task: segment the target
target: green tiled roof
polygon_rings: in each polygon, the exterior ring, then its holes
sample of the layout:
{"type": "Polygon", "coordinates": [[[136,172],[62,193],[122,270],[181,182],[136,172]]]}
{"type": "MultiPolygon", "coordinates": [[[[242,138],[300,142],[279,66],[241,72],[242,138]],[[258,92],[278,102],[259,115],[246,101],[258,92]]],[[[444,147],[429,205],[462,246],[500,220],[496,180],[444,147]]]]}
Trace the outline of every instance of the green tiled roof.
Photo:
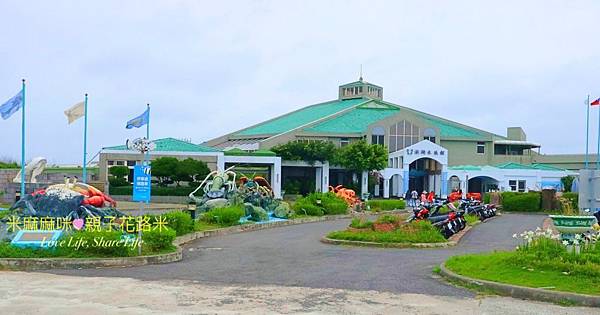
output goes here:
{"type": "Polygon", "coordinates": [[[535,169],[534,167],[517,163],[511,162],[507,162],[509,163],[505,163],[497,165],[496,166],[497,168],[506,169],[535,169]]]}
{"type": "Polygon", "coordinates": [[[225,155],[230,156],[276,156],[276,153],[268,150],[258,150],[250,152],[247,152],[238,148],[234,148],[223,152],[225,155]]]}
{"type": "Polygon", "coordinates": [[[373,123],[399,113],[399,108],[386,108],[382,109],[376,108],[362,108],[358,107],[336,117],[317,124],[304,130],[308,132],[321,133],[361,133],[366,132],[369,125],[373,123]]]}
{"type": "Polygon", "coordinates": [[[428,114],[422,113],[419,116],[425,121],[430,124],[438,128],[442,137],[449,137],[472,138],[481,138],[485,135],[483,133],[466,127],[461,126],[460,124],[444,120],[428,114]]]}
{"type": "Polygon", "coordinates": [[[469,165],[459,165],[457,166],[451,166],[447,168],[450,170],[457,170],[474,171],[479,171],[483,169],[479,166],[469,165]]]}
{"type": "Polygon", "coordinates": [[[254,126],[236,133],[234,135],[239,136],[273,135],[285,132],[325,117],[336,113],[342,110],[347,109],[364,102],[369,99],[363,98],[356,98],[358,99],[338,100],[318,104],[306,107],[301,109],[254,126]]]}
{"type": "MultiPolygon", "coordinates": [[[[195,144],[180,140],[172,138],[163,138],[152,141],[156,144],[155,151],[168,152],[219,152],[219,150],[208,146],[200,145],[195,144]]],[[[118,146],[106,147],[102,149],[113,150],[128,150],[125,145],[120,145],[118,146]]]]}
{"type": "Polygon", "coordinates": [[[544,164],[535,163],[530,166],[532,167],[539,170],[558,171],[565,171],[565,169],[560,168],[545,164],[544,164]]]}

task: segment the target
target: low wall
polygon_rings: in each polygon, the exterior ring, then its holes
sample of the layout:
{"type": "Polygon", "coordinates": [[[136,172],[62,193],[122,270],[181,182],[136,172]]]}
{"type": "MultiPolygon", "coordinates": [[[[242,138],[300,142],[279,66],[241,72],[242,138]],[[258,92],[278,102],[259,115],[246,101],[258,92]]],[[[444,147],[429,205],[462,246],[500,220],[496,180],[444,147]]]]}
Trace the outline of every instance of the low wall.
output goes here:
{"type": "MultiPolygon", "coordinates": [[[[151,202],[156,203],[165,203],[182,204],[186,204],[189,202],[189,198],[186,196],[151,196],[151,202]]],[[[132,196],[130,195],[111,195],[111,199],[112,198],[116,201],[126,201],[131,202],[132,200],[132,196]]]]}

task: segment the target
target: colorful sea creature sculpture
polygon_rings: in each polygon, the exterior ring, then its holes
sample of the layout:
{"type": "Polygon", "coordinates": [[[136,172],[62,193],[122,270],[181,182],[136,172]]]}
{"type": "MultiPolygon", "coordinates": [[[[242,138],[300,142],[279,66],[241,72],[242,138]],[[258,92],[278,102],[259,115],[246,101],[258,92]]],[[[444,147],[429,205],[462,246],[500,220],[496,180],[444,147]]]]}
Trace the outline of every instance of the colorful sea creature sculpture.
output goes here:
{"type": "Polygon", "coordinates": [[[205,206],[209,200],[220,199],[227,199],[231,197],[231,195],[236,189],[235,183],[236,173],[231,170],[235,167],[233,166],[223,171],[214,171],[208,174],[206,177],[195,190],[191,192],[188,196],[192,201],[196,203],[199,209],[210,210],[205,206]],[[203,189],[204,194],[202,198],[196,197],[195,194],[201,189],[203,189]]]}
{"type": "Polygon", "coordinates": [[[345,188],[341,185],[339,185],[335,187],[329,185],[329,191],[336,194],[339,197],[343,199],[348,205],[352,207],[356,205],[356,204],[360,202],[360,199],[356,197],[356,194],[354,190],[347,188],[345,188]]]}
{"type": "Polygon", "coordinates": [[[34,192],[25,196],[14,204],[9,210],[14,210],[21,209],[14,214],[21,216],[48,217],[69,217],[73,219],[91,216],[95,217],[116,216],[121,216],[125,215],[116,210],[116,202],[96,188],[90,185],[82,183],[78,183],[75,178],[71,181],[67,176],[64,184],[60,184],[52,185],[34,192]]]}

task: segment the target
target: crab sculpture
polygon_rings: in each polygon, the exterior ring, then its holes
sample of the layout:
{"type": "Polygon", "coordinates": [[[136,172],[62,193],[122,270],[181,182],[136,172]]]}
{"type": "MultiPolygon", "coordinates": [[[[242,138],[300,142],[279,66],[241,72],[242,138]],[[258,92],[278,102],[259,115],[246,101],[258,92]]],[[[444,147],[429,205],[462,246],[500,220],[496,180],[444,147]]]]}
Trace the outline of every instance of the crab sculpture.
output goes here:
{"type": "Polygon", "coordinates": [[[335,187],[329,185],[329,191],[344,199],[349,206],[354,206],[360,202],[360,199],[356,197],[356,195],[355,191],[351,189],[345,188],[341,185],[339,185],[335,187]]]}
{"type": "Polygon", "coordinates": [[[21,209],[16,214],[21,216],[54,217],[70,217],[73,219],[84,217],[93,216],[105,217],[106,216],[119,216],[123,214],[116,210],[116,202],[111,198],[93,186],[82,183],[78,183],[75,177],[72,181],[67,177],[64,184],[51,185],[43,189],[38,190],[25,196],[14,204],[9,210],[16,210],[21,209]]]}
{"type": "Polygon", "coordinates": [[[233,166],[223,171],[214,171],[208,174],[198,187],[187,196],[198,205],[201,206],[205,205],[208,201],[217,199],[226,200],[236,189],[235,183],[236,173],[231,170],[235,167],[233,166]],[[195,194],[201,189],[203,190],[204,194],[202,198],[196,197],[195,194]]]}

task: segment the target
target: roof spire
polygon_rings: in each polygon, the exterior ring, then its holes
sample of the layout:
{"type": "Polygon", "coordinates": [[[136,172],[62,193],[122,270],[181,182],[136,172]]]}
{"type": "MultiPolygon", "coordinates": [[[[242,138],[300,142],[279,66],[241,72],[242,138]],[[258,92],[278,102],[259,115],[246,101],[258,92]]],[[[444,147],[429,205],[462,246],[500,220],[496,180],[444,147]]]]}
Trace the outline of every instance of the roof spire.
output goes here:
{"type": "Polygon", "coordinates": [[[362,64],[360,64],[359,80],[359,81],[363,81],[362,70],[362,64]]]}

